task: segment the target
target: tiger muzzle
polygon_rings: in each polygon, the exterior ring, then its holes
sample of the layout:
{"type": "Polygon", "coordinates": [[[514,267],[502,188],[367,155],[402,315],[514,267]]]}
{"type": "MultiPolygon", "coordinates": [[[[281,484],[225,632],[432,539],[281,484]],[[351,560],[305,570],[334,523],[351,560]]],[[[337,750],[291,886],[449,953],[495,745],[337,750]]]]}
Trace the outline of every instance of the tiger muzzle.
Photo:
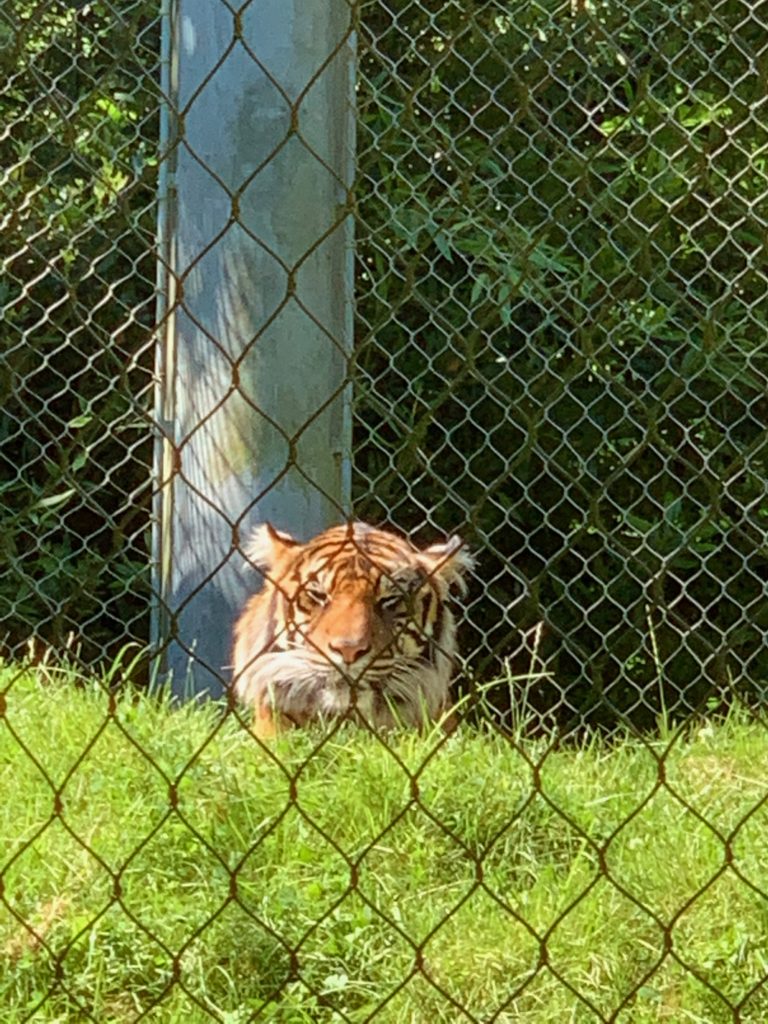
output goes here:
{"type": "Polygon", "coordinates": [[[330,650],[341,657],[345,664],[352,665],[361,659],[371,651],[371,644],[366,639],[361,637],[353,638],[344,638],[336,638],[328,644],[330,650]]]}
{"type": "Polygon", "coordinates": [[[374,646],[374,614],[369,602],[345,595],[334,600],[317,623],[311,639],[329,658],[334,664],[351,666],[365,659],[374,646]]]}

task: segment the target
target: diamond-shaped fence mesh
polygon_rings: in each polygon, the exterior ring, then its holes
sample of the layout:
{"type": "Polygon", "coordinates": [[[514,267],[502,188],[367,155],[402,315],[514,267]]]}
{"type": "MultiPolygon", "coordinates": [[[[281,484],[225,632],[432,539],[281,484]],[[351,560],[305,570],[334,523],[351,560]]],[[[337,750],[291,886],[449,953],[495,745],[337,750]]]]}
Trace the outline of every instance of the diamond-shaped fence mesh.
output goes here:
{"type": "MultiPolygon", "coordinates": [[[[338,3],[344,28],[291,92],[267,63],[254,25],[275,26],[280,3],[210,1],[232,30],[205,67],[186,13],[205,18],[204,3],[6,1],[0,8],[2,338],[0,644],[0,1001],[7,1021],[552,1021],[765,1021],[768,946],[763,819],[768,745],[761,725],[768,675],[768,102],[768,4],[762,0],[466,2],[371,0],[338,3]],[[451,598],[458,625],[458,732],[348,729],[341,716],[265,739],[236,700],[170,706],[163,698],[162,657],[174,646],[228,684],[227,656],[206,660],[182,622],[186,607],[227,571],[255,590],[247,536],[259,500],[298,480],[315,487],[321,447],[348,460],[329,507],[412,539],[427,590],[442,608],[444,560],[425,571],[427,553],[456,533],[474,555],[466,594],[451,598]],[[288,410],[284,462],[239,509],[200,484],[189,467],[222,458],[257,463],[264,434],[250,436],[255,414],[274,427],[276,414],[246,372],[281,317],[291,315],[310,378],[326,350],[334,367],[325,402],[288,410]],[[196,112],[230,60],[255,65],[284,111],[228,182],[213,150],[196,148],[196,112]],[[290,257],[250,224],[247,204],[264,205],[300,150],[314,160],[317,219],[283,202],[274,223],[299,212],[306,240],[290,257]],[[354,53],[355,185],[334,166],[311,108],[342,53],[354,53]],[[211,287],[211,266],[235,231],[287,281],[272,309],[243,265],[223,265],[238,300],[207,321],[194,302],[211,287]],[[171,174],[185,162],[226,196],[227,216],[195,249],[174,220],[171,174]],[[189,559],[177,518],[169,545],[168,518],[196,505],[201,532],[222,529],[226,544],[174,605],[167,588],[168,559],[189,559]],[[329,245],[354,224],[354,332],[346,341],[327,322],[352,323],[329,245]],[[191,392],[207,379],[194,423],[174,419],[164,396],[191,392]],[[301,279],[327,272],[328,308],[302,298],[301,279]],[[197,332],[197,348],[168,350],[174,330],[197,332]],[[194,70],[181,95],[174,44],[194,70]],[[247,304],[260,308],[261,327],[237,326],[247,304]],[[221,423],[234,425],[222,450],[209,442],[221,423]],[[320,449],[301,446],[330,423],[320,449]],[[324,211],[323,180],[340,194],[324,211]]],[[[408,642],[432,658],[448,621],[428,603],[419,622],[404,576],[384,569],[384,606],[408,608],[381,660],[408,642]]],[[[281,634],[301,645],[301,619],[332,599],[307,576],[281,634]]],[[[356,718],[366,720],[362,683],[334,667],[356,718]]],[[[346,666],[370,638],[346,626],[346,666]]],[[[196,224],[195,199],[181,197],[175,213],[196,224]]],[[[275,602],[290,585],[275,575],[275,602]]]]}

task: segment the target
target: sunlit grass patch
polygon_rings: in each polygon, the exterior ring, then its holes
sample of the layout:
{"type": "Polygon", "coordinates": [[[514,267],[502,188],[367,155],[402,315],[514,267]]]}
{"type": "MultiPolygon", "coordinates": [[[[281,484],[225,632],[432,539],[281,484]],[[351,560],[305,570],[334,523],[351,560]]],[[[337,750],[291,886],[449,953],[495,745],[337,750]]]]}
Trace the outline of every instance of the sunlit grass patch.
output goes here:
{"type": "Polygon", "coordinates": [[[9,1023],[95,1020],[123,1024],[143,1014],[153,1022],[337,1021],[427,1022],[469,1019],[531,1022],[613,1020],[731,1021],[736,1004],[742,1021],[762,1024],[768,1013],[768,999],[760,983],[768,975],[767,809],[768,737],[759,721],[738,715],[650,741],[598,742],[571,747],[465,727],[452,737],[399,734],[382,739],[351,729],[291,734],[263,749],[236,717],[213,703],[175,707],[163,695],[114,694],[100,682],[6,667],[0,674],[5,709],[0,722],[0,1004],[9,1023]]]}

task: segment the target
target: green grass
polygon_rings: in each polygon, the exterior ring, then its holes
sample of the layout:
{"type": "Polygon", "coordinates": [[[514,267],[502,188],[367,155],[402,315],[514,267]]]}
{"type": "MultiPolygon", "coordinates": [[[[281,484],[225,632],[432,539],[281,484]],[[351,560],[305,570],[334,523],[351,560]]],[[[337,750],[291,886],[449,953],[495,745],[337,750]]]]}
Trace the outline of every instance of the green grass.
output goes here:
{"type": "Polygon", "coordinates": [[[448,738],[399,735],[382,742],[358,731],[292,734],[264,751],[234,717],[211,705],[172,709],[162,700],[138,696],[113,702],[95,682],[76,689],[70,679],[0,670],[6,708],[0,720],[0,1001],[3,1024],[85,1021],[168,1024],[341,1021],[410,1024],[471,1021],[524,1022],[760,1022],[768,1015],[768,807],[768,734],[759,722],[744,717],[698,727],[650,746],[634,740],[555,750],[546,740],[512,742],[470,729],[448,738]]]}

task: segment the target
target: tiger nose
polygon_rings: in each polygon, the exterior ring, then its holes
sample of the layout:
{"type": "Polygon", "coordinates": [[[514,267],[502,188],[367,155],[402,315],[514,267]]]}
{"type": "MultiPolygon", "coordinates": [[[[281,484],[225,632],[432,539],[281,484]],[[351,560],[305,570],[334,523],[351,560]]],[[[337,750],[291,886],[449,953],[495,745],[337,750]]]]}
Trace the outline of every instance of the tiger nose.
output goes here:
{"type": "Polygon", "coordinates": [[[329,647],[334,653],[339,654],[345,663],[350,665],[365,656],[371,649],[370,645],[365,639],[345,638],[339,638],[334,641],[329,643],[329,647]]]}

